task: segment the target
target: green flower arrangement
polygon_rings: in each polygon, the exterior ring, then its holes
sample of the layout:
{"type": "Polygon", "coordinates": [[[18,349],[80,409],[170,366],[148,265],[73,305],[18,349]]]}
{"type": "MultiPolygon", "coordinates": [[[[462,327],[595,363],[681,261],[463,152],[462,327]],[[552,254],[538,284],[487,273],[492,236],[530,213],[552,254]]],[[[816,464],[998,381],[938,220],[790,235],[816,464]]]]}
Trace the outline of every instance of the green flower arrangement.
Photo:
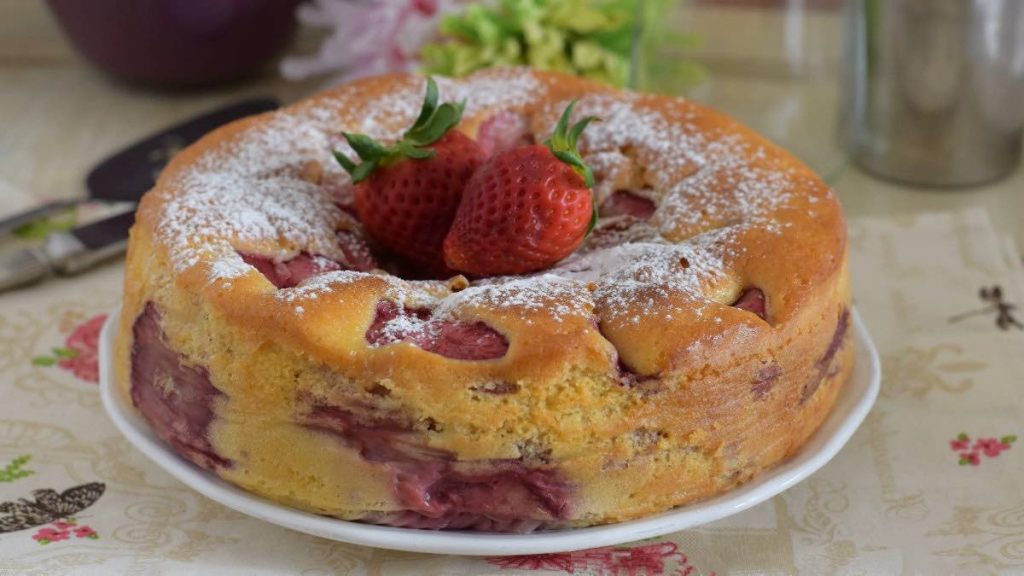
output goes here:
{"type": "Polygon", "coordinates": [[[469,5],[461,14],[443,17],[439,27],[440,41],[424,46],[421,55],[425,70],[430,73],[452,76],[461,76],[492,66],[528,66],[540,69],[572,73],[619,86],[628,85],[630,78],[630,65],[640,0],[499,0],[494,3],[469,5]]]}
{"type": "Polygon", "coordinates": [[[304,4],[310,23],[334,29],[315,56],[287,59],[281,68],[286,77],[297,79],[324,72],[341,72],[335,82],[386,72],[420,69],[427,74],[460,77],[485,68],[500,66],[524,66],[570,73],[618,86],[674,94],[683,93],[703,79],[703,70],[690,60],[688,52],[698,43],[695,34],[678,34],[681,12],[678,0],[485,0],[477,3],[464,0],[405,0],[405,8],[396,10],[395,0],[327,0],[304,4]]]}
{"type": "Polygon", "coordinates": [[[706,79],[707,73],[703,67],[687,57],[687,53],[701,46],[701,38],[694,34],[679,33],[671,19],[679,14],[672,9],[678,4],[676,0],[639,0],[642,8],[638,16],[640,20],[634,49],[636,53],[636,66],[631,75],[631,88],[647,91],[674,95],[683,94],[706,79]]]}

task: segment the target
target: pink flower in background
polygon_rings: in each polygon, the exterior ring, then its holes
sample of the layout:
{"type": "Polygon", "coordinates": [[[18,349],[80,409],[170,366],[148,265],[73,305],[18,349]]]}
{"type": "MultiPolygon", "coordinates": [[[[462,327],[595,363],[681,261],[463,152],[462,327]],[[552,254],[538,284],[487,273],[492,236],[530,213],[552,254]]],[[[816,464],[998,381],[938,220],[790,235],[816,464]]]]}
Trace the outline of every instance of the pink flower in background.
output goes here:
{"type": "Polygon", "coordinates": [[[98,350],[99,334],[108,315],[100,314],[93,317],[77,327],[66,339],[66,349],[75,351],[75,355],[59,360],[58,366],[73,373],[77,378],[90,382],[98,382],[98,350]]]}
{"type": "Polygon", "coordinates": [[[969,449],[970,445],[970,441],[967,437],[963,439],[958,439],[950,441],[950,446],[952,450],[957,451],[965,450],[969,449]]]}
{"type": "Polygon", "coordinates": [[[360,77],[390,72],[411,70],[418,65],[417,56],[421,47],[434,37],[440,16],[454,7],[454,0],[316,0],[299,6],[297,17],[302,24],[319,28],[332,28],[332,33],[321,45],[318,53],[310,56],[286,58],[281,65],[281,74],[289,79],[301,79],[326,73],[340,73],[332,82],[341,83],[360,77]]]}
{"type": "Polygon", "coordinates": [[[74,533],[77,538],[82,538],[97,539],[98,535],[95,530],[88,526],[83,526],[74,528],[74,533]]]}

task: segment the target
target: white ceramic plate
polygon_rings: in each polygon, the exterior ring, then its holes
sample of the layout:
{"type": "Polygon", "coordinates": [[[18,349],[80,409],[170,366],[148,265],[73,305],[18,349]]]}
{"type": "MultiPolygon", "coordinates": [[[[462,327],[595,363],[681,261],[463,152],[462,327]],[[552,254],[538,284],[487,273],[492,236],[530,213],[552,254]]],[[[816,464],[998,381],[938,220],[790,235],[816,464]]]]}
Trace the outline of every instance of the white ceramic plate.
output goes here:
{"type": "Polygon", "coordinates": [[[125,437],[156,464],[196,491],[239,512],[291,529],[339,541],[375,547],[415,552],[468,555],[501,555],[550,553],[614,545],[662,535],[708,523],[742,511],[777,495],[811,475],[835,456],[856,430],[872,407],[880,388],[880,366],[876,350],[855,309],[852,314],[856,352],[855,364],[850,380],[840,393],[832,413],[804,447],[791,459],[734,490],[715,498],[642,519],[603,526],[528,534],[488,534],[454,531],[435,531],[387,527],[340,520],[299,511],[261,498],[225,482],[180,457],[154,435],[147,424],[117,391],[113,376],[113,344],[118,311],[112,313],[103,329],[100,342],[100,385],[103,404],[109,416],[125,437]]]}

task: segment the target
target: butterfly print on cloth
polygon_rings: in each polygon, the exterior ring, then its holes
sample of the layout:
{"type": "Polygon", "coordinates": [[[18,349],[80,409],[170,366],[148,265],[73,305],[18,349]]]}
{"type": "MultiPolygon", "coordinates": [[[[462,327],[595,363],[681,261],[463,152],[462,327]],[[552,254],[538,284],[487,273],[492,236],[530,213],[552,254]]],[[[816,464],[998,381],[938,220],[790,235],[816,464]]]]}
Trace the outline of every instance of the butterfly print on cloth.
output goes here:
{"type": "Polygon", "coordinates": [[[0,503],[0,533],[19,531],[46,524],[75,514],[89,507],[101,497],[105,490],[105,483],[93,482],[70,488],[58,494],[54,489],[39,489],[31,492],[34,502],[23,498],[13,501],[0,503]]]}
{"type": "Polygon", "coordinates": [[[958,322],[967,318],[974,316],[992,313],[996,315],[995,323],[998,328],[1005,331],[1013,327],[1024,331],[1024,324],[1015,315],[1017,305],[1005,300],[1003,294],[1002,288],[996,284],[990,287],[982,287],[978,294],[980,299],[986,303],[985,307],[956,315],[950,318],[950,322],[958,322]]]}

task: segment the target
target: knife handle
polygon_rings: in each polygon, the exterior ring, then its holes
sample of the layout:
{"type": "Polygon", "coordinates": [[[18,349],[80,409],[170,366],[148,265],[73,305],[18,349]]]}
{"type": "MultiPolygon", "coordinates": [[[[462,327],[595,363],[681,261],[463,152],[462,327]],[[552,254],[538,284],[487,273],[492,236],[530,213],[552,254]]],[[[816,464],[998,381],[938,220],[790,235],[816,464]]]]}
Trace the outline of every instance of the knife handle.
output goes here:
{"type": "Polygon", "coordinates": [[[75,199],[73,200],[60,200],[49,202],[21,213],[0,220],[0,237],[4,237],[9,235],[19,228],[48,216],[76,206],[83,201],[75,199]]]}

